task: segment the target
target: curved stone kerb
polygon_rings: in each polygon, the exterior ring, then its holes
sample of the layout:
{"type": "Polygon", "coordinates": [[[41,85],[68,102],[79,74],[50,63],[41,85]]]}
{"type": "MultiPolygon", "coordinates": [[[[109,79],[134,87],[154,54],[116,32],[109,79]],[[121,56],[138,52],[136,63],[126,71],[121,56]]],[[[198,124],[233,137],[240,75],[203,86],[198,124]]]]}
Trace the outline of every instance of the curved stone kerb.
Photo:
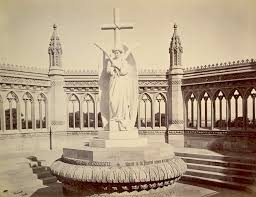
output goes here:
{"type": "Polygon", "coordinates": [[[177,157],[173,157],[170,161],[162,163],[142,166],[125,166],[121,167],[115,166],[91,166],[77,165],[66,163],[60,160],[57,160],[52,164],[51,169],[52,173],[59,179],[64,179],[83,182],[94,183],[128,183],[145,182],[160,181],[177,178],[184,174],[187,168],[185,162],[181,159],[177,157]]]}

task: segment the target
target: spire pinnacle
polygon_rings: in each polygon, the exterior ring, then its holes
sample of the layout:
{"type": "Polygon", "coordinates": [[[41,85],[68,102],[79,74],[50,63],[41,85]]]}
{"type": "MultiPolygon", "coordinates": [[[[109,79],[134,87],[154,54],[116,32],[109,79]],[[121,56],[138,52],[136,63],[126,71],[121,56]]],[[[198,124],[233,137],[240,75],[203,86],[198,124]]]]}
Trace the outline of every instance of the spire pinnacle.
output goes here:
{"type": "Polygon", "coordinates": [[[50,67],[58,66],[61,67],[61,61],[62,49],[59,37],[57,33],[57,26],[55,23],[53,26],[53,32],[50,41],[48,51],[48,53],[50,57],[50,67]]]}
{"type": "Polygon", "coordinates": [[[174,30],[177,30],[177,26],[178,27],[176,23],[174,23],[174,30]]]}
{"type": "Polygon", "coordinates": [[[175,22],[173,27],[174,29],[173,36],[172,36],[169,50],[171,63],[171,66],[180,65],[181,65],[181,55],[183,52],[183,48],[182,48],[180,39],[177,33],[177,29],[178,27],[176,23],[175,22]]]}

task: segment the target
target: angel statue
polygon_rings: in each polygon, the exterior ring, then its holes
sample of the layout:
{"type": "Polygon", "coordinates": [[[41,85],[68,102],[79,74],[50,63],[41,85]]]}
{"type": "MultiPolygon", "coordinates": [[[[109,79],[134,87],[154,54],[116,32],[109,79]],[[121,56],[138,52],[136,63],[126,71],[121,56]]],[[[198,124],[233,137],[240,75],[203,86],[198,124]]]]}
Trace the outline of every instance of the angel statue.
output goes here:
{"type": "Polygon", "coordinates": [[[111,54],[109,54],[104,50],[96,44],[95,45],[103,51],[103,67],[101,75],[99,80],[100,94],[100,107],[103,125],[105,130],[114,131],[126,131],[134,128],[135,123],[137,114],[138,100],[138,81],[136,64],[133,56],[130,50],[125,45],[121,46],[118,46],[113,49],[111,54]]]}

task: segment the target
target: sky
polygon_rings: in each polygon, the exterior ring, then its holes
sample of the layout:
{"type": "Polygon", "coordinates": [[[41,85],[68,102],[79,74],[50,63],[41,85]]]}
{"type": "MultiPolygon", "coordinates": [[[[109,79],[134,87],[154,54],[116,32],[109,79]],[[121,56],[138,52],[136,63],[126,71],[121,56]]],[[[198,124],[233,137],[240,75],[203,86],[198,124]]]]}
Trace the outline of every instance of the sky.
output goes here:
{"type": "Polygon", "coordinates": [[[255,49],[256,43],[256,0],[251,0],[0,0],[0,63],[7,63],[28,66],[49,68],[48,46],[53,29],[52,25],[56,22],[63,51],[63,69],[97,69],[101,59],[102,53],[92,43],[97,43],[107,50],[111,49],[113,45],[113,31],[102,31],[100,26],[113,23],[113,8],[120,8],[120,21],[124,23],[134,23],[134,29],[121,31],[121,40],[129,46],[139,43],[138,47],[133,51],[136,57],[137,65],[141,68],[165,69],[169,67],[169,55],[168,50],[173,32],[173,23],[178,24],[178,33],[181,39],[183,50],[182,63],[184,67],[197,66],[256,57],[255,49]]]}

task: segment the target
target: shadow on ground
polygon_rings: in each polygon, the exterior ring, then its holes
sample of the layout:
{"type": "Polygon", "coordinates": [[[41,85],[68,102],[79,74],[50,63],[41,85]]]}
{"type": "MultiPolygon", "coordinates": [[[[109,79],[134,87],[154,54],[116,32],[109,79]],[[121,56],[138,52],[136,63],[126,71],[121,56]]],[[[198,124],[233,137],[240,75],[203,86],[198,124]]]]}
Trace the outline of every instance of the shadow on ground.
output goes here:
{"type": "Polygon", "coordinates": [[[64,197],[62,190],[62,184],[60,183],[54,183],[48,186],[49,187],[41,188],[39,189],[34,192],[31,196],[32,197],[64,197]]]}
{"type": "MultiPolygon", "coordinates": [[[[211,185],[207,185],[194,182],[189,182],[180,180],[179,183],[180,184],[188,186],[186,187],[192,186],[190,187],[201,188],[200,190],[202,191],[205,189],[212,191],[206,194],[199,195],[198,197],[254,197],[255,195],[256,194],[249,191],[236,190],[224,188],[212,186],[211,185]]],[[[178,191],[176,197],[177,197],[190,196],[188,195],[179,195],[179,193],[178,191]]]]}

